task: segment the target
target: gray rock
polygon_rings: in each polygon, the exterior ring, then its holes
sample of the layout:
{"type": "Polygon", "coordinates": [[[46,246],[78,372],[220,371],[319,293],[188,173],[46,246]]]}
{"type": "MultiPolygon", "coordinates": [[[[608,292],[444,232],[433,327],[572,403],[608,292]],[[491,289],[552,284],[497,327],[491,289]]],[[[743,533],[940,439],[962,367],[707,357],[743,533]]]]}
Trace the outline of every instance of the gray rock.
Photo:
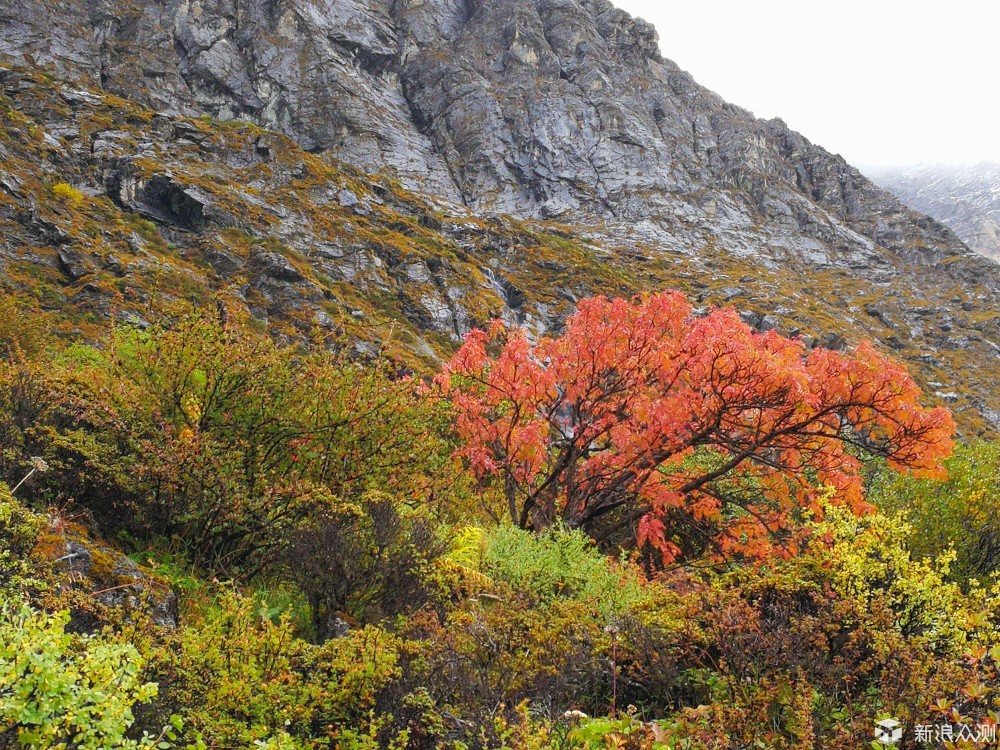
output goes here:
{"type": "Polygon", "coordinates": [[[351,208],[358,205],[360,201],[357,196],[352,190],[344,189],[338,193],[338,201],[341,206],[351,208]]]}
{"type": "MultiPolygon", "coordinates": [[[[178,601],[176,594],[161,580],[157,580],[122,553],[106,545],[74,526],[62,532],[63,543],[60,556],[55,559],[56,567],[65,571],[64,586],[81,589],[105,607],[128,612],[144,609],[153,624],[161,628],[172,629],[177,627],[178,601]]],[[[89,617],[85,615],[78,627],[87,628],[89,617]]]]}
{"type": "Polygon", "coordinates": [[[93,272],[93,266],[85,261],[81,255],[75,248],[69,247],[61,247],[57,250],[57,254],[61,268],[71,281],[76,281],[93,272]]]}
{"type": "Polygon", "coordinates": [[[0,174],[0,186],[8,193],[13,196],[17,197],[21,197],[22,180],[15,175],[3,173],[5,174],[0,174]]]}
{"type": "Polygon", "coordinates": [[[304,275],[283,256],[277,253],[269,252],[258,252],[253,255],[248,265],[250,271],[273,280],[292,283],[297,283],[304,280],[304,275]]]}
{"type": "Polygon", "coordinates": [[[427,283],[431,282],[433,278],[429,270],[425,264],[421,262],[408,265],[406,269],[406,274],[410,281],[420,283],[427,283]]]}

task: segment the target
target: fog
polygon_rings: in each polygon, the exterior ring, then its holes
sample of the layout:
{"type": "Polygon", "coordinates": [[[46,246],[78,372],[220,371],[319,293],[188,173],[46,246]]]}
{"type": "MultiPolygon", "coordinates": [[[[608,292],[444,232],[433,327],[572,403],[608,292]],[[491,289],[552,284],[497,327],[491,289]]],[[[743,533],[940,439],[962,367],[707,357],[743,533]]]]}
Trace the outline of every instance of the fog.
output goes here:
{"type": "Polygon", "coordinates": [[[961,0],[938,4],[872,0],[846,0],[833,4],[785,0],[697,2],[659,2],[655,0],[614,0],[618,6],[657,25],[663,54],[718,94],[764,118],[779,117],[814,142],[860,166],[900,166],[921,163],[969,163],[985,160],[1000,161],[1000,96],[997,92],[997,77],[1000,72],[1000,2],[961,0]]]}

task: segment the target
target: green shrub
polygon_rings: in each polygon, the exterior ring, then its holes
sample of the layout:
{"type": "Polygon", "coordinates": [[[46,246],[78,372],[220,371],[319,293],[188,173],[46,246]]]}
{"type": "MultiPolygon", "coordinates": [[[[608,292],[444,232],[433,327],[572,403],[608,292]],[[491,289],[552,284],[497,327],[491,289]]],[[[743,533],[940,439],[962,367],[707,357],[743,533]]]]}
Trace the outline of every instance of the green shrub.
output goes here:
{"type": "Polygon", "coordinates": [[[906,548],[909,529],[897,519],[877,512],[859,519],[846,509],[826,507],[824,519],[810,523],[812,537],[797,556],[756,567],[737,567],[720,575],[708,576],[695,613],[698,628],[679,654],[688,682],[680,705],[699,706],[671,714],[668,721],[670,747],[858,747],[857,738],[870,730],[872,717],[892,715],[908,726],[944,714],[942,707],[955,707],[955,716],[984,716],[996,674],[985,654],[995,641],[997,599],[981,588],[966,594],[945,579],[949,560],[914,559],[906,548]]]}
{"type": "Polygon", "coordinates": [[[7,486],[0,482],[0,605],[12,599],[16,601],[31,590],[40,588],[43,584],[37,573],[38,567],[37,562],[32,560],[32,553],[45,522],[44,517],[32,512],[12,497],[7,486]]]}
{"type": "Polygon", "coordinates": [[[887,474],[877,478],[871,496],[875,503],[886,512],[904,515],[912,530],[907,544],[918,557],[937,558],[954,548],[955,558],[950,577],[960,582],[972,578],[985,578],[1000,570],[1000,443],[977,442],[957,446],[954,456],[947,461],[948,479],[941,481],[887,474]]]}
{"type": "Polygon", "coordinates": [[[123,517],[131,518],[134,534],[180,538],[193,561],[231,577],[248,578],[276,561],[290,532],[317,510],[321,511],[338,498],[358,497],[368,490],[390,491],[418,504],[432,495],[448,453],[438,436],[443,420],[439,409],[422,396],[417,382],[393,378],[384,365],[364,367],[331,353],[279,347],[270,340],[194,313],[167,327],[116,333],[107,352],[73,357],[61,387],[69,396],[64,408],[71,417],[53,433],[52,451],[68,492],[110,524],[120,525],[123,517]]]}
{"type": "Polygon", "coordinates": [[[631,564],[608,557],[581,531],[552,528],[538,535],[508,525],[482,534],[472,526],[454,534],[454,546],[444,560],[465,574],[473,594],[442,613],[425,610],[409,618],[406,635],[426,645],[409,678],[428,688],[438,704],[478,726],[489,726],[500,705],[506,721],[516,721],[516,706],[524,700],[553,716],[576,706],[592,713],[606,713],[612,706],[616,675],[622,679],[617,694],[624,698],[626,680],[635,687],[627,696],[650,699],[652,681],[631,667],[636,660],[657,651],[668,659],[669,644],[684,611],[673,594],[660,584],[647,581],[631,564]]]}
{"type": "Polygon", "coordinates": [[[604,618],[620,615],[648,600],[651,596],[635,570],[615,561],[599,551],[589,537],[581,531],[553,528],[538,535],[512,526],[502,526],[489,536],[483,563],[484,572],[496,580],[505,582],[516,590],[547,602],[559,597],[592,602],[604,618]]]}
{"type": "Polygon", "coordinates": [[[382,692],[389,688],[399,675],[398,661],[399,639],[379,628],[356,629],[321,646],[313,646],[295,636],[288,616],[272,622],[266,609],[251,598],[229,593],[177,631],[151,657],[151,673],[162,686],[154,725],[174,713],[183,713],[188,730],[202,734],[209,746],[249,748],[259,742],[277,748],[326,748],[346,731],[364,727],[382,692]]]}
{"type": "Polygon", "coordinates": [[[19,747],[37,750],[60,750],[71,747],[77,750],[106,750],[110,748],[152,748],[156,741],[148,736],[139,741],[127,739],[126,733],[133,723],[132,709],[135,704],[149,701],[157,692],[156,684],[141,681],[143,661],[133,646],[93,636],[74,636],[64,632],[69,613],[49,615],[26,608],[17,611],[7,610],[0,611],[0,746],[6,747],[5,738],[13,739],[19,747]]]}

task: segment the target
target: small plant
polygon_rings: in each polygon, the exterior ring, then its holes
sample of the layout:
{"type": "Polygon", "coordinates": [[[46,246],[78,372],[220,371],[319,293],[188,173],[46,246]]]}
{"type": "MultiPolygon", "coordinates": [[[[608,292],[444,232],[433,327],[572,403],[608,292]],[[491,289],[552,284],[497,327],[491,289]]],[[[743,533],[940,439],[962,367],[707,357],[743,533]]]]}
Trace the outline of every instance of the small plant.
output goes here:
{"type": "MultiPolygon", "coordinates": [[[[621,717],[582,719],[579,724],[570,731],[568,739],[570,747],[581,748],[588,750],[619,749],[635,747],[647,747],[651,739],[646,736],[650,732],[643,723],[635,718],[632,714],[627,713],[621,717]]],[[[666,748],[664,744],[653,742],[652,748],[666,748]]]]}
{"type": "Polygon", "coordinates": [[[642,604],[649,596],[638,576],[602,553],[582,531],[554,527],[538,535],[509,525],[493,531],[488,541],[484,557],[483,572],[497,580],[506,582],[517,590],[544,602],[558,598],[592,602],[606,622],[642,604]]]}
{"type": "Polygon", "coordinates": [[[35,546],[44,523],[44,518],[32,512],[13,498],[5,485],[0,484],[0,600],[16,600],[26,591],[40,588],[42,583],[38,576],[38,569],[31,557],[32,551],[35,546]]]}
{"type": "Polygon", "coordinates": [[[61,182],[54,185],[51,190],[53,196],[61,201],[74,207],[79,207],[84,202],[84,194],[79,190],[64,182],[61,182]]]}

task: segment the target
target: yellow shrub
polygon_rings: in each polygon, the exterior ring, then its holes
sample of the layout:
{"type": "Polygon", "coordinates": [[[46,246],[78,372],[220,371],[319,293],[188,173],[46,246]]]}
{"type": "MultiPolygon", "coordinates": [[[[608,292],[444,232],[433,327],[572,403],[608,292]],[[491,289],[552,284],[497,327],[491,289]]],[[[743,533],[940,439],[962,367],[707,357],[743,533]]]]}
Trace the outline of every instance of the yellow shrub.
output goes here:
{"type": "Polygon", "coordinates": [[[84,194],[79,190],[66,183],[61,182],[54,185],[51,190],[53,196],[62,202],[76,207],[80,206],[84,200],[84,194]]]}

